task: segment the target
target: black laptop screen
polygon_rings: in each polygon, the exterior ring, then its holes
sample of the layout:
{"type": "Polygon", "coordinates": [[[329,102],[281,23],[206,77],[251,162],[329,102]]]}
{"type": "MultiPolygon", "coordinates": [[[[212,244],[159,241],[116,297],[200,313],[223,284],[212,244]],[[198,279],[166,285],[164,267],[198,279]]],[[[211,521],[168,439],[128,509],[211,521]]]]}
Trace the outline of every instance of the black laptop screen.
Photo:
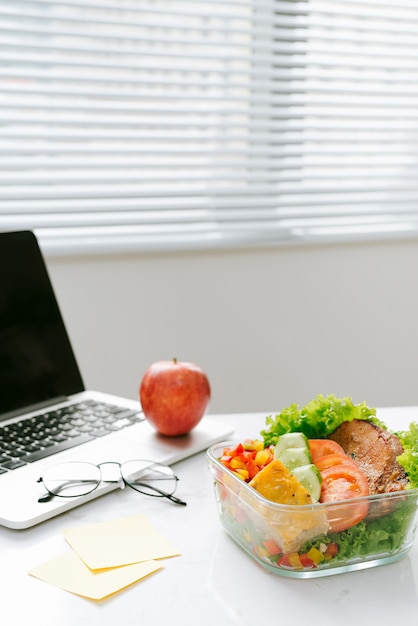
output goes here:
{"type": "Polygon", "coordinates": [[[82,380],[53,290],[44,261],[35,236],[30,231],[9,233],[0,233],[0,418],[5,413],[16,412],[30,406],[84,390],[82,380]]]}

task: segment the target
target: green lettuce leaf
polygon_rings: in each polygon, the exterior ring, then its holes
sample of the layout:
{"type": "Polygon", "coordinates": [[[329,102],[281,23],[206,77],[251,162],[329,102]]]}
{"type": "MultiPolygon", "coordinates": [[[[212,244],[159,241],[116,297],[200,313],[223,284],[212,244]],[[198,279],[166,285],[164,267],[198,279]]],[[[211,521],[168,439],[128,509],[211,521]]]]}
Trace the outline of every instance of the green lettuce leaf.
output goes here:
{"type": "Polygon", "coordinates": [[[400,440],[404,448],[404,452],[397,458],[398,462],[403,466],[408,475],[410,485],[413,489],[418,487],[418,424],[414,422],[411,422],[407,431],[401,431],[395,433],[400,440]]]}
{"type": "Polygon", "coordinates": [[[309,438],[327,438],[342,422],[357,419],[366,419],[385,428],[387,427],[376,417],[376,409],[368,407],[365,402],[355,405],[350,397],[338,398],[334,395],[323,396],[319,395],[302,408],[296,404],[292,404],[274,416],[270,415],[266,417],[266,428],[260,432],[266,446],[275,445],[282,434],[289,432],[302,432],[309,438]]]}

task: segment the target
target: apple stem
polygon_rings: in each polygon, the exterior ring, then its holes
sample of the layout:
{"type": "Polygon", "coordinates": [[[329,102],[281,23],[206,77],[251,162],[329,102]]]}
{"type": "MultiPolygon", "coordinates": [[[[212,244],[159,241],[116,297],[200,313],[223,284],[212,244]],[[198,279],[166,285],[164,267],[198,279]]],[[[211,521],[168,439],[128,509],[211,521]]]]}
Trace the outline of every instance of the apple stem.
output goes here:
{"type": "Polygon", "coordinates": [[[177,363],[177,359],[175,356],[173,359],[173,363],[176,364],[177,363]]]}

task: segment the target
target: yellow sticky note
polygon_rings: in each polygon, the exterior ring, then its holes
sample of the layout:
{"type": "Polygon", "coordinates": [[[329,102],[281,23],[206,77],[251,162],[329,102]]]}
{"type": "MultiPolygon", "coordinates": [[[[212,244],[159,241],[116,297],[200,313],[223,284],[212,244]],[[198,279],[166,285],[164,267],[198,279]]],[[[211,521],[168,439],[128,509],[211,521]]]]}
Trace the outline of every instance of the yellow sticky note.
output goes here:
{"type": "Polygon", "coordinates": [[[144,515],[138,515],[63,531],[65,539],[90,569],[97,570],[121,566],[139,562],[165,558],[179,555],[178,551],[166,540],[144,515]]]}
{"type": "Polygon", "coordinates": [[[31,570],[28,574],[72,593],[96,600],[100,600],[120,590],[161,569],[161,565],[154,561],[143,562],[117,568],[95,572],[90,570],[74,551],[69,552],[31,570]]]}

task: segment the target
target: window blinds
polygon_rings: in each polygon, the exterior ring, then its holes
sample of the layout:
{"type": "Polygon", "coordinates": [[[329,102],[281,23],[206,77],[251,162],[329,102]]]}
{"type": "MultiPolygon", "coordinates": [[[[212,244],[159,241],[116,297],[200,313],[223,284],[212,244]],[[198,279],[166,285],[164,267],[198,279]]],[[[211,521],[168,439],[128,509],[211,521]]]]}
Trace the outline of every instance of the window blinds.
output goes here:
{"type": "Polygon", "coordinates": [[[304,1],[258,0],[0,0],[0,230],[34,228],[46,253],[54,254],[196,248],[359,237],[415,236],[418,230],[418,6],[415,0],[394,3],[388,0],[308,0],[304,1]]]}

